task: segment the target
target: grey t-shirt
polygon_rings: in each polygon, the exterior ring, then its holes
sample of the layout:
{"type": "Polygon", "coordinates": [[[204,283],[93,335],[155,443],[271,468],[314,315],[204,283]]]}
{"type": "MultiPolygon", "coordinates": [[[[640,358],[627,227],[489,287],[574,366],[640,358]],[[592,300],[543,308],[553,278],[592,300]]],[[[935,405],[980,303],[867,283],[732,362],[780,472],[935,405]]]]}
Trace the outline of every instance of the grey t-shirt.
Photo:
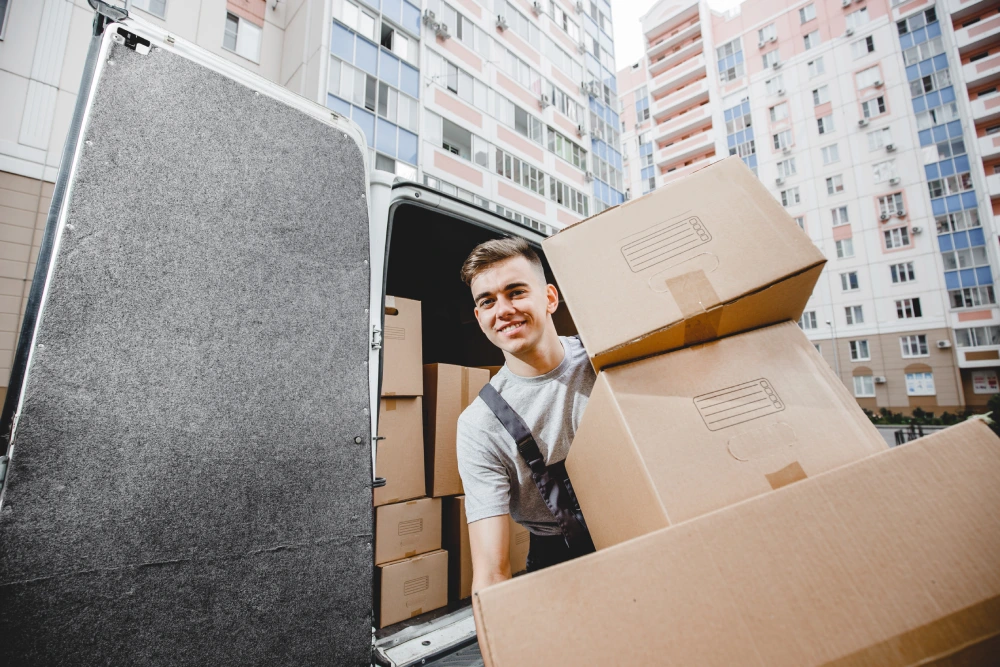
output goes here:
{"type": "MultiPolygon", "coordinates": [[[[465,490],[467,519],[469,523],[494,516],[508,514],[531,532],[540,535],[558,535],[560,531],[555,519],[544,503],[525,462],[518,452],[514,441],[482,399],[477,397],[459,417],[457,435],[458,466],[465,490]]],[[[593,387],[596,377],[585,350],[577,337],[560,337],[566,354],[559,366],[544,375],[533,377],[519,377],[504,366],[490,383],[522,418],[530,429],[548,465],[565,459],[593,387]]]]}

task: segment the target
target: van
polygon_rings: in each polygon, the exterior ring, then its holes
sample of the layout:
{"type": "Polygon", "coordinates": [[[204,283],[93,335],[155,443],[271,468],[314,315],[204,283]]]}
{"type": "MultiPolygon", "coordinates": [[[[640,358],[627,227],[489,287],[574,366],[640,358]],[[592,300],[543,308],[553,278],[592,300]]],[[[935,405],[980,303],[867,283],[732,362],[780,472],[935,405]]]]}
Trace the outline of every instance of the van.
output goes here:
{"type": "MultiPolygon", "coordinates": [[[[470,203],[374,170],[360,126],[163,31],[105,6],[95,19],[96,29],[52,202],[0,424],[10,458],[0,504],[0,630],[10,664],[394,664],[423,664],[459,650],[474,654],[475,631],[467,605],[374,632],[372,613],[374,559],[372,489],[381,483],[375,460],[385,295],[419,299],[423,308],[423,361],[478,366],[502,365],[503,357],[478,330],[468,289],[458,277],[461,262],[477,243],[516,234],[540,249],[541,232],[470,203]]],[[[561,307],[557,325],[564,334],[575,333],[569,314],[561,307]]]]}

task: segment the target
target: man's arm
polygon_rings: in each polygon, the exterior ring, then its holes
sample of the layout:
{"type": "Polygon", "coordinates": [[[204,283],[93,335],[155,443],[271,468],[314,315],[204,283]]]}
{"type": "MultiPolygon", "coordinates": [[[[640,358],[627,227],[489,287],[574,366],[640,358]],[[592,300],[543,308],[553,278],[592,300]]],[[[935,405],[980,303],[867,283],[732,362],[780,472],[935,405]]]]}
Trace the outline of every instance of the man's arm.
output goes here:
{"type": "MultiPolygon", "coordinates": [[[[469,524],[470,547],[473,567],[472,594],[475,595],[479,590],[511,578],[509,555],[509,542],[510,538],[508,516],[505,514],[480,520],[469,524]]],[[[482,636],[482,623],[474,604],[473,606],[477,636],[482,636]]]]}

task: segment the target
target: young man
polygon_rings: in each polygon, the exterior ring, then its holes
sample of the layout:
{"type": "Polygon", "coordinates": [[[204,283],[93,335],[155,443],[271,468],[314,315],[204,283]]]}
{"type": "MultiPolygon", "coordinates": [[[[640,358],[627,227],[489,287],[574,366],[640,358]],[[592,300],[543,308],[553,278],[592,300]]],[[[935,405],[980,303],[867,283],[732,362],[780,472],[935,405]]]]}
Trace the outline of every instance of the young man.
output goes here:
{"type": "MultiPolygon", "coordinates": [[[[568,453],[596,377],[580,339],[558,336],[551,316],[559,306],[556,287],[546,282],[541,259],[522,238],[492,240],[475,247],[460,270],[463,280],[471,287],[478,323],[489,340],[503,351],[507,363],[490,382],[528,426],[548,466],[564,459],[568,453]]],[[[530,531],[529,572],[569,559],[570,554],[553,514],[547,507],[516,444],[483,399],[478,397],[459,417],[457,443],[458,465],[465,489],[473,572],[472,592],[510,578],[508,514],[530,531]]]]}

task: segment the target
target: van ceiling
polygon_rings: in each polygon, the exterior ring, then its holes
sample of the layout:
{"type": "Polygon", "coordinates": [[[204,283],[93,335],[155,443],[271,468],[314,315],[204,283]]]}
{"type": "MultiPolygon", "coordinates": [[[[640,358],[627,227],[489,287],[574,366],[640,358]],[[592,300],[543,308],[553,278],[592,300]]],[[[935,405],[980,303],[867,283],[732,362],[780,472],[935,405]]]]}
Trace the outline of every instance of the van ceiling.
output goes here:
{"type": "MultiPolygon", "coordinates": [[[[464,219],[410,203],[401,203],[391,213],[389,249],[386,274],[386,294],[422,301],[423,363],[447,363],[468,366],[501,365],[505,362],[502,353],[488,341],[475,320],[470,290],[459,277],[461,265],[475,246],[490,239],[504,237],[501,233],[464,219]]],[[[565,304],[561,304],[555,316],[557,330],[563,335],[574,335],[576,331],[565,304]]],[[[547,277],[554,282],[543,255],[547,277]]]]}

